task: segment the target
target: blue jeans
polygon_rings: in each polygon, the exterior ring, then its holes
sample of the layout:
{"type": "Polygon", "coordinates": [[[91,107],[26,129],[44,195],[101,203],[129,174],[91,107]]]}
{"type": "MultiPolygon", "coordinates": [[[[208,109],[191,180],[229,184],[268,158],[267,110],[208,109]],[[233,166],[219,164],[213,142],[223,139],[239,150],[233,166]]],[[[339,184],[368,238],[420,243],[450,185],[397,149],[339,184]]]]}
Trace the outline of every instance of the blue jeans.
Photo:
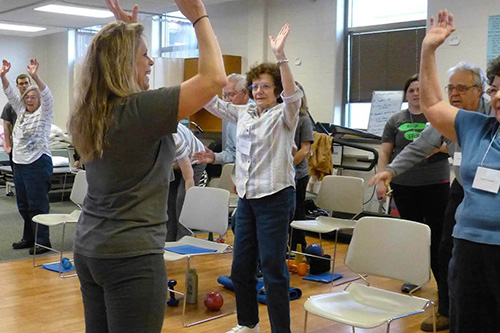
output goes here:
{"type": "Polygon", "coordinates": [[[450,307],[450,333],[467,333],[471,332],[492,333],[500,332],[500,291],[500,246],[477,243],[454,238],[453,252],[449,268],[448,276],[450,307]]]}
{"type": "MultiPolygon", "coordinates": [[[[50,156],[43,154],[39,159],[29,164],[18,164],[14,163],[14,171],[13,169],[17,204],[19,212],[24,221],[23,239],[32,243],[35,239],[35,225],[32,219],[37,214],[49,214],[49,192],[51,185],[51,181],[53,170],[52,160],[50,156]]],[[[49,227],[41,224],[38,227],[37,243],[48,245],[50,243],[49,236],[49,227]]]]}
{"type": "Polygon", "coordinates": [[[238,202],[234,248],[231,278],[235,287],[238,325],[253,326],[259,322],[257,293],[256,284],[257,259],[259,256],[261,264],[267,298],[267,303],[272,332],[290,332],[289,279],[288,269],[286,262],[288,227],[295,210],[295,191],[291,186],[274,194],[258,199],[250,199],[240,198],[238,202]]]}
{"type": "Polygon", "coordinates": [[[80,279],[85,318],[85,330],[89,333],[106,333],[110,332],[123,333],[148,333],[161,332],[165,315],[167,296],[167,279],[164,259],[162,254],[153,254],[127,258],[105,259],[91,258],[75,253],[74,257],[76,270],[80,279]]]}

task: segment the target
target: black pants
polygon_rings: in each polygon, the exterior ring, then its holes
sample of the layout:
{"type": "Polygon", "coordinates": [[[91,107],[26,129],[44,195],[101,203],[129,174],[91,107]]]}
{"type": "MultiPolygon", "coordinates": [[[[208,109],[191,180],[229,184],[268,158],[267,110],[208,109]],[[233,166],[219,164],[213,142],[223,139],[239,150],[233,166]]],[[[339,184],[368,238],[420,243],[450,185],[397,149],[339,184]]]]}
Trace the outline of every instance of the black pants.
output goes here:
{"type": "Polygon", "coordinates": [[[452,235],[453,229],[456,223],[455,217],[455,213],[464,196],[463,188],[456,179],[452,183],[442,231],[442,235],[439,247],[439,265],[441,270],[439,274],[440,278],[438,284],[439,313],[445,317],[449,317],[449,310],[450,304],[449,300],[448,271],[449,263],[452,257],[453,243],[453,239],[452,235]]]}
{"type": "Polygon", "coordinates": [[[431,267],[435,277],[436,281],[439,281],[441,269],[439,268],[438,251],[442,232],[442,228],[450,190],[449,183],[436,184],[419,186],[405,186],[392,183],[392,186],[394,199],[399,211],[401,218],[408,220],[424,223],[430,227],[431,231],[431,267]]]}
{"type": "MultiPolygon", "coordinates": [[[[306,218],[305,201],[307,185],[309,181],[309,175],[296,180],[296,205],[295,212],[293,220],[305,220],[306,218]]],[[[292,250],[296,250],[297,244],[301,244],[303,252],[307,245],[305,237],[305,231],[297,229],[294,229],[292,235],[292,250]]]]}
{"type": "Polygon", "coordinates": [[[148,333],[161,332],[165,315],[167,294],[167,278],[164,259],[162,254],[151,254],[128,258],[103,259],[86,257],[75,252],[74,256],[76,269],[80,281],[85,317],[85,332],[90,333],[148,333]]]}
{"type": "Polygon", "coordinates": [[[500,246],[477,243],[459,239],[454,239],[453,255],[450,264],[449,278],[450,294],[450,333],[468,333],[472,332],[491,333],[496,333],[500,332],[500,260],[500,246]]]}

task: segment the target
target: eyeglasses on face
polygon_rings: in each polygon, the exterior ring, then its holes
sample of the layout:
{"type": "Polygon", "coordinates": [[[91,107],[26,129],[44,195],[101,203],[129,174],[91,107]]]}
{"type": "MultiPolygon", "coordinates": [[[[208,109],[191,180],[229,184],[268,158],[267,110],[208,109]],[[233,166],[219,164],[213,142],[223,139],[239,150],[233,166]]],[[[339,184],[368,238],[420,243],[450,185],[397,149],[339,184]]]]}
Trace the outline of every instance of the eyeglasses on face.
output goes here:
{"type": "Polygon", "coordinates": [[[33,95],[29,96],[31,95],[26,95],[24,98],[25,101],[36,101],[40,99],[36,96],[33,95]]]}
{"type": "Polygon", "coordinates": [[[228,92],[224,92],[223,94],[223,98],[226,99],[232,98],[238,94],[244,91],[242,90],[238,90],[240,91],[228,92]]]}
{"type": "Polygon", "coordinates": [[[487,94],[491,97],[492,97],[497,94],[498,90],[498,88],[494,87],[489,87],[486,91],[487,94]]]}
{"type": "Polygon", "coordinates": [[[476,85],[468,86],[460,84],[455,86],[451,84],[447,84],[449,85],[445,86],[445,90],[446,90],[448,94],[451,94],[455,88],[460,94],[465,94],[468,90],[474,87],[479,87],[476,85]]]}
{"type": "Polygon", "coordinates": [[[259,87],[263,90],[267,90],[273,88],[273,85],[271,84],[265,83],[261,83],[259,84],[253,84],[249,86],[249,90],[254,91],[258,89],[259,87]]]}

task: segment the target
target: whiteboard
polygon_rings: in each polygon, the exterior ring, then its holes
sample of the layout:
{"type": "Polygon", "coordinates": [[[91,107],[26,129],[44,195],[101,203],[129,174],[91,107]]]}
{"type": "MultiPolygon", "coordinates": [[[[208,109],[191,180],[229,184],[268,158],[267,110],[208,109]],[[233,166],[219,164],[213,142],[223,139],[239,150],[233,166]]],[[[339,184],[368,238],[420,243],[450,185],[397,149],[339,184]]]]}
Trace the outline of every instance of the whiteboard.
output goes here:
{"type": "Polygon", "coordinates": [[[400,111],[403,100],[404,91],[374,91],[373,93],[369,118],[368,127],[367,132],[380,136],[382,136],[385,125],[389,118],[395,113],[400,111]]]}

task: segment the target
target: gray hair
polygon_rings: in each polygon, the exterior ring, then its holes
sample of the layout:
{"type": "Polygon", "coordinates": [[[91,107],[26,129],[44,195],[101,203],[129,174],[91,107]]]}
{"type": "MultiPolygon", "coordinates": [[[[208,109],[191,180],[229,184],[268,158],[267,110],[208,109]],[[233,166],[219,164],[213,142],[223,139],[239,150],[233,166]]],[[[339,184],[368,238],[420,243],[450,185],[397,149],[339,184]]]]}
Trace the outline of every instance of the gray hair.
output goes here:
{"type": "Polygon", "coordinates": [[[246,83],[246,76],[241,74],[233,73],[229,75],[228,74],[227,80],[228,78],[228,82],[231,82],[235,84],[235,90],[238,91],[243,90],[247,90],[246,83]]]}
{"type": "Polygon", "coordinates": [[[26,107],[25,98],[25,96],[31,91],[35,91],[37,96],[41,104],[41,97],[40,92],[38,86],[34,85],[30,85],[22,95],[21,98],[21,100],[26,107]]]}
{"type": "Polygon", "coordinates": [[[483,92],[484,92],[485,87],[486,83],[486,79],[485,75],[483,71],[480,67],[465,61],[461,61],[456,65],[455,66],[450,68],[447,72],[449,78],[456,73],[462,71],[468,71],[472,73],[473,75],[474,84],[477,86],[481,87],[483,92]]]}

